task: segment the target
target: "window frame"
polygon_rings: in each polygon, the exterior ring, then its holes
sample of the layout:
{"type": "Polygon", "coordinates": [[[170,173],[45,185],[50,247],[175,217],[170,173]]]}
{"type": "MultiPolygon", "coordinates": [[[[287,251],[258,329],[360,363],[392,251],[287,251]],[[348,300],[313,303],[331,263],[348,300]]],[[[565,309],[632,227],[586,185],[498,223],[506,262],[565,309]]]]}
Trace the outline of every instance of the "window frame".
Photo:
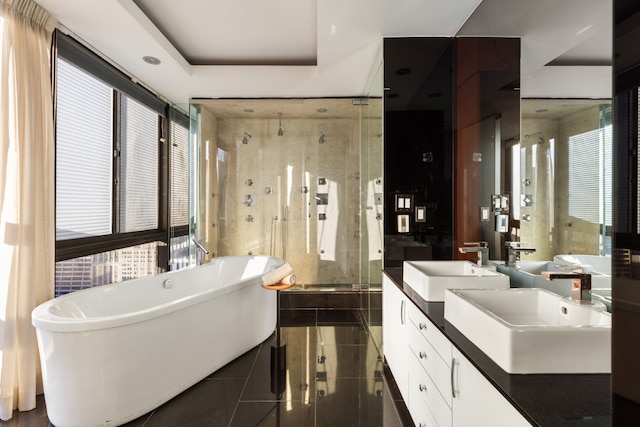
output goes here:
{"type": "MultiPolygon", "coordinates": [[[[182,114],[178,110],[140,85],[73,38],[56,30],[54,55],[51,56],[55,67],[58,56],[107,84],[114,90],[114,95],[112,116],[113,120],[112,145],[114,155],[121,146],[120,123],[120,110],[121,94],[134,99],[158,114],[158,164],[158,228],[124,233],[119,232],[120,213],[119,208],[119,162],[113,162],[113,197],[111,205],[112,217],[111,234],[55,241],[55,261],[57,262],[154,242],[164,242],[168,250],[170,238],[182,234],[188,234],[188,226],[171,229],[169,225],[171,164],[170,159],[171,136],[169,131],[170,121],[182,114]]],[[[168,267],[168,253],[158,257],[158,267],[166,271],[168,267]]],[[[54,106],[56,86],[54,73],[54,106]]]]}

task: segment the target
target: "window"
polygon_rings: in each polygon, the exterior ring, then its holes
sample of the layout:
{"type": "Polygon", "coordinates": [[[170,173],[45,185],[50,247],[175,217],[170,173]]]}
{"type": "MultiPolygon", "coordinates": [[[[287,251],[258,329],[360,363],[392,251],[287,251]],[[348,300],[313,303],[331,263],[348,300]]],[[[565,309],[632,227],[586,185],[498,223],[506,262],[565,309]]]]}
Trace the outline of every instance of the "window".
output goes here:
{"type": "Polygon", "coordinates": [[[112,201],[113,122],[112,118],[113,102],[113,92],[112,88],[61,58],[57,62],[56,143],[56,240],[63,240],[110,234],[112,225],[112,212],[110,208],[112,201]]]}
{"type": "Polygon", "coordinates": [[[170,192],[171,204],[171,215],[170,219],[171,227],[188,226],[189,204],[188,206],[189,194],[188,171],[189,161],[188,150],[189,134],[187,118],[180,116],[180,118],[171,122],[170,130],[171,142],[171,188],[170,192]]]}
{"type": "MultiPolygon", "coordinates": [[[[156,274],[168,269],[171,249],[184,251],[184,242],[177,243],[174,237],[188,235],[188,118],[143,88],[71,38],[57,32],[58,55],[55,60],[56,118],[56,295],[88,287],[156,274]]],[[[177,268],[187,265],[181,262],[177,268]]]]}
{"type": "Polygon", "coordinates": [[[158,171],[159,147],[159,117],[156,113],[133,99],[123,95],[120,104],[120,147],[117,151],[120,162],[119,185],[120,221],[119,232],[123,233],[137,231],[149,230],[158,228],[158,190],[159,186],[158,171]]]}
{"type": "Polygon", "coordinates": [[[569,215],[589,222],[607,227],[612,226],[612,209],[613,191],[612,187],[613,165],[612,153],[613,149],[612,126],[608,124],[602,128],[569,137],[569,215]],[[595,177],[592,172],[585,175],[584,171],[599,171],[595,177]]]}

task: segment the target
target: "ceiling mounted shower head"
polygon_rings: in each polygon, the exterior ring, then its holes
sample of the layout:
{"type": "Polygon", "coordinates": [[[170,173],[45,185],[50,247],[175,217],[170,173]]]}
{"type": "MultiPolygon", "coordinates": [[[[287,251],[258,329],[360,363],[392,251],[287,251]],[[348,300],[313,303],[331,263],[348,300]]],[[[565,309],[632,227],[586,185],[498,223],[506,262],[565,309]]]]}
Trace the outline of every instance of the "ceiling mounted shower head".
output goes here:
{"type": "Polygon", "coordinates": [[[538,135],[537,142],[538,144],[542,144],[546,142],[546,141],[542,132],[540,130],[539,132],[535,132],[531,134],[525,135],[525,139],[527,139],[532,136],[538,135]]]}
{"type": "Polygon", "coordinates": [[[282,117],[282,113],[279,112],[278,114],[279,118],[279,125],[278,136],[283,136],[284,134],[284,132],[282,128],[282,121],[281,123],[282,117]]]}

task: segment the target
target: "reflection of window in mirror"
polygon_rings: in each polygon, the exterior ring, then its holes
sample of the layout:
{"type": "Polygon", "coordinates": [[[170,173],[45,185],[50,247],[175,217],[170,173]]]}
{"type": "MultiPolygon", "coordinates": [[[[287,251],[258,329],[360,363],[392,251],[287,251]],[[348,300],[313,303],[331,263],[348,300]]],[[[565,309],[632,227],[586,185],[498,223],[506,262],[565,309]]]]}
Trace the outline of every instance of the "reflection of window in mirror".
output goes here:
{"type": "Polygon", "coordinates": [[[569,215],[575,218],[598,226],[600,230],[599,249],[599,255],[611,255],[611,235],[605,231],[612,229],[612,199],[613,161],[612,156],[613,144],[611,118],[611,106],[601,110],[601,128],[579,134],[570,136],[568,141],[569,183],[569,215]]]}

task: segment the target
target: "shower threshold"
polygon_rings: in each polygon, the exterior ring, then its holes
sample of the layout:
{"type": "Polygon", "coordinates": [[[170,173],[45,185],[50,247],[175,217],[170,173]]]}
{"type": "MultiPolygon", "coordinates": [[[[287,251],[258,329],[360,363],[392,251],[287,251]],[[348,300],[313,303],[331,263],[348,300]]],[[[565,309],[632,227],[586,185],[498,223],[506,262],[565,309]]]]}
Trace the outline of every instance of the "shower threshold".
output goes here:
{"type": "Polygon", "coordinates": [[[296,284],[296,285],[281,292],[323,292],[321,293],[330,292],[344,292],[348,293],[357,292],[365,292],[369,291],[369,284],[296,284]]]}

